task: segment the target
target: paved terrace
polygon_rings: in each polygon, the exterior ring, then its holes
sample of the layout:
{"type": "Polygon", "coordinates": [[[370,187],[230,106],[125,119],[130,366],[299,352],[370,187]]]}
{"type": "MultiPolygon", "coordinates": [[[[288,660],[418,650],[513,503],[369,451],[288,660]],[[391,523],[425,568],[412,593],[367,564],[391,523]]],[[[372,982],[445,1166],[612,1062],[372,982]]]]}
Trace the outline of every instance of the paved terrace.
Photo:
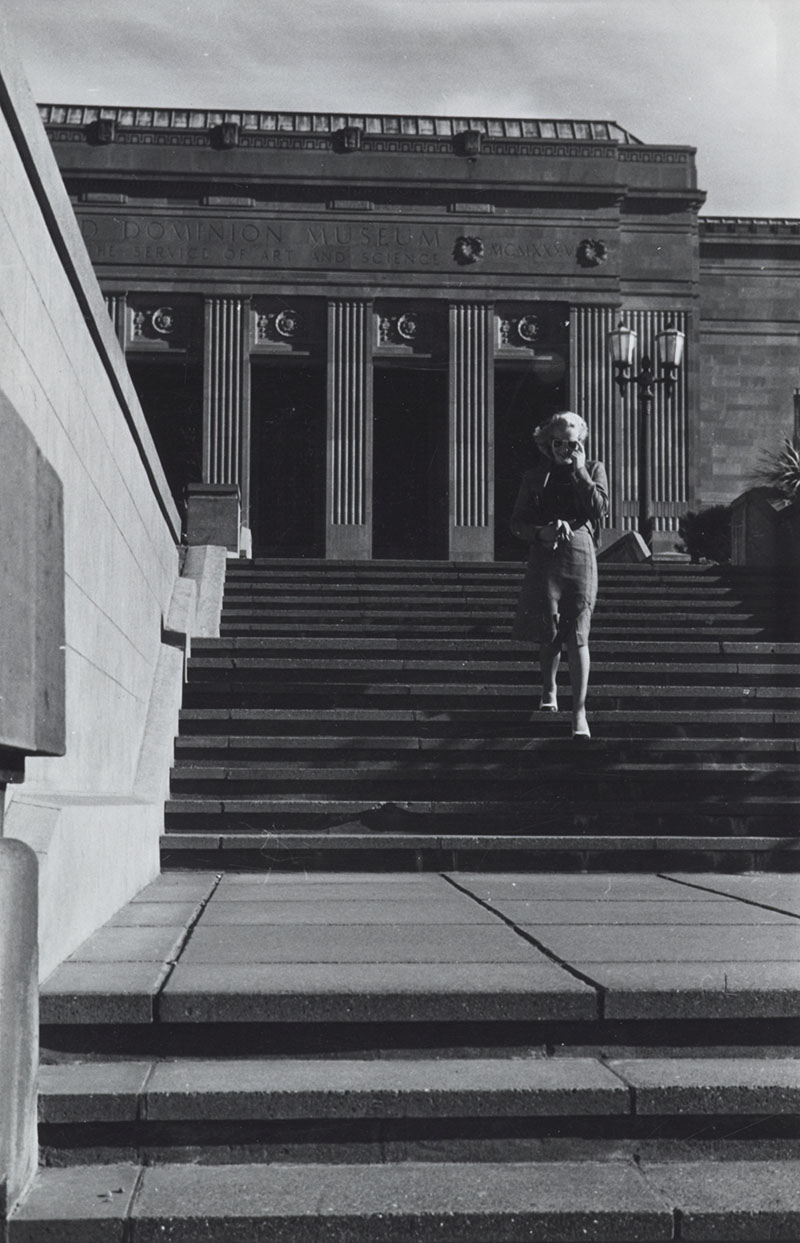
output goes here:
{"type": "Polygon", "coordinates": [[[319,874],[166,873],[54,971],[43,987],[40,1140],[45,1165],[10,1227],[10,1243],[157,1243],[229,1243],[269,1238],[294,1243],[538,1243],[674,1239],[760,1243],[800,1239],[800,1156],[796,1125],[800,1096],[796,1019],[800,1016],[800,884],[788,875],[319,874]]]}
{"type": "Polygon", "coordinates": [[[242,1022],[562,1021],[800,1018],[800,880],[790,875],[673,874],[669,875],[339,874],[175,873],[163,874],[62,964],[42,986],[42,1025],[242,1022]]]}

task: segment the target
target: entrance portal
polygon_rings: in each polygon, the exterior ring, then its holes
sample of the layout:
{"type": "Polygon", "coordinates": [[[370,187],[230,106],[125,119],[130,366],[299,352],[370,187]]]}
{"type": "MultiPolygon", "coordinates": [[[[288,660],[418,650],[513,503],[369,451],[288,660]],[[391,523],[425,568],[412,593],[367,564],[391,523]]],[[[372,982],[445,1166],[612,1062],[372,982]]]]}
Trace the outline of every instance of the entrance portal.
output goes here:
{"type": "Polygon", "coordinates": [[[186,484],[202,481],[202,366],[195,363],[187,363],[182,360],[159,358],[138,359],[129,355],[127,360],[129,371],[175,502],[180,512],[184,513],[186,484]]]}
{"type": "Polygon", "coordinates": [[[509,523],[523,473],[534,465],[539,455],[532,438],[534,428],[552,414],[566,407],[566,377],[562,375],[554,382],[549,375],[543,378],[531,368],[506,367],[498,364],[495,373],[495,559],[500,560],[518,560],[526,554],[525,545],[510,532],[509,523]]]}
{"type": "Polygon", "coordinates": [[[376,366],[374,373],[373,404],[373,557],[395,559],[443,559],[447,557],[448,458],[447,453],[447,374],[444,370],[376,366]]]}
{"type": "Polygon", "coordinates": [[[286,557],[324,557],[325,449],[325,375],[322,367],[299,367],[255,364],[251,369],[251,520],[254,554],[263,556],[286,557]]]}

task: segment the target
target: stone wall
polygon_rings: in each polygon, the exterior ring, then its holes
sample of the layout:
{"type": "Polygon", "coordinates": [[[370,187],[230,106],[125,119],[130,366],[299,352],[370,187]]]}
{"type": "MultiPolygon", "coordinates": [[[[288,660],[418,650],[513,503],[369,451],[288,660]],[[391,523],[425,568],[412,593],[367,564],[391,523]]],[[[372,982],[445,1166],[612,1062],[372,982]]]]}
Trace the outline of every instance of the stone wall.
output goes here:
{"type": "MultiPolygon", "coordinates": [[[[24,784],[9,789],[4,835],[25,839],[39,855],[42,900],[41,965],[44,974],[157,873],[163,781],[137,785],[148,720],[158,719],[150,698],[165,668],[162,630],[177,579],[180,524],[39,116],[10,47],[9,31],[0,27],[0,161],[2,193],[0,221],[0,398],[22,421],[63,486],[66,701],[66,755],[28,760],[24,784]]],[[[180,693],[181,653],[170,674],[173,700],[180,693]]]]}
{"type": "Polygon", "coordinates": [[[701,320],[699,425],[695,438],[699,505],[727,503],[748,488],[764,453],[775,451],[794,428],[794,390],[800,383],[800,226],[796,221],[705,221],[701,235],[701,320]]]}

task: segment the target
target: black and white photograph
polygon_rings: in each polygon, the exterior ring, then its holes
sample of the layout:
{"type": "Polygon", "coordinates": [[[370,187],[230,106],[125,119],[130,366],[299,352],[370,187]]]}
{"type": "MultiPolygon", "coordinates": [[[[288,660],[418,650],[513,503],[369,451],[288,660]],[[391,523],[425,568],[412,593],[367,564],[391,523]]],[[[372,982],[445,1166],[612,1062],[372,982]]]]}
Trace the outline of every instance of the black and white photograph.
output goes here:
{"type": "Polygon", "coordinates": [[[54,0],[5,0],[0,11],[0,1048],[0,1241],[11,1243],[794,1243],[800,1240],[800,72],[800,0],[54,0]]]}

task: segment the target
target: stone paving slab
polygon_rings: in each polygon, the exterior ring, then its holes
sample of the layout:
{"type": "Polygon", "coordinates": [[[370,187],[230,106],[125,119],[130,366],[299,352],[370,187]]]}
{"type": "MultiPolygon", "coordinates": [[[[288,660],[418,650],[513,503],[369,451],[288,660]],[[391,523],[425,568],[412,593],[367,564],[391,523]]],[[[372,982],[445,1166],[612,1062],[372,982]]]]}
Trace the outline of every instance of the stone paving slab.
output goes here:
{"type": "Polygon", "coordinates": [[[122,1243],[135,1192],[141,1176],[138,1165],[117,1163],[109,1165],[40,1170],[36,1177],[30,1194],[13,1216],[9,1225],[9,1243],[41,1243],[46,1239],[56,1243],[122,1243]]]}
{"type": "Polygon", "coordinates": [[[273,879],[263,882],[250,878],[247,883],[233,884],[220,883],[212,901],[216,904],[223,902],[273,902],[308,900],[351,901],[355,899],[395,903],[438,898],[465,902],[470,901],[436,877],[419,880],[415,878],[408,883],[393,879],[380,882],[371,876],[358,885],[353,881],[330,880],[327,873],[325,881],[313,882],[310,877],[301,879],[293,874],[282,880],[273,879]]]}
{"type": "Polygon", "coordinates": [[[181,956],[181,965],[215,964],[338,963],[506,963],[545,962],[544,955],[507,927],[434,924],[423,926],[371,926],[367,933],[363,926],[339,925],[333,932],[330,925],[307,926],[302,924],[248,925],[245,933],[236,927],[198,925],[181,956]]]}
{"type": "Polygon", "coordinates": [[[159,963],[98,963],[69,962],[61,964],[40,987],[40,1023],[45,1024],[103,1023],[147,1023],[152,1022],[154,999],[169,970],[168,964],[159,963]]]}
{"type": "MultiPolygon", "coordinates": [[[[510,899],[536,900],[543,899],[555,900],[612,902],[619,901],[675,902],[678,892],[682,901],[692,900],[685,888],[653,874],[599,873],[568,875],[560,873],[517,874],[513,873],[477,874],[449,872],[448,876],[457,884],[483,900],[491,902],[510,899]]],[[[704,901],[714,901],[713,894],[705,893],[704,901]]],[[[724,900],[724,895],[719,895],[719,901],[724,900]]]]}
{"type": "MultiPolygon", "coordinates": [[[[498,916],[474,903],[471,910],[465,909],[465,899],[451,901],[447,896],[420,901],[412,897],[406,902],[395,901],[331,899],[325,896],[317,900],[297,901],[273,901],[269,898],[260,902],[211,900],[203,914],[198,927],[203,929],[220,925],[259,925],[292,924],[308,926],[314,924],[335,925],[489,925],[498,926],[498,916]]],[[[774,915],[776,921],[786,917],[774,915]]]]}
{"type": "Polygon", "coordinates": [[[69,1122],[77,1120],[108,1121],[133,1121],[137,1118],[138,1104],[153,1066],[153,1061],[138,1061],[91,1062],[39,1065],[39,1121],[51,1123],[69,1122]]]}
{"type": "Polygon", "coordinates": [[[800,924],[793,926],[753,925],[705,926],[698,928],[687,926],[660,926],[652,929],[645,924],[591,925],[576,927],[553,925],[543,927],[536,923],[520,923],[521,927],[567,963],[650,963],[779,962],[800,964],[800,924]]]}
{"type": "Polygon", "coordinates": [[[158,963],[174,961],[185,937],[186,932],[185,925],[176,919],[174,924],[159,926],[104,926],[82,943],[79,947],[66,961],[70,963],[90,963],[94,964],[131,962],[158,963]]]}
{"type": "Polygon", "coordinates": [[[611,1059],[607,1065],[635,1089],[636,1115],[662,1115],[668,1113],[702,1114],[795,1114],[800,1112],[800,1059],[782,1058],[662,1058],[654,1057],[643,1059],[611,1059]]]}
{"type": "Polygon", "coordinates": [[[204,901],[213,891],[218,883],[216,874],[203,872],[172,871],[163,873],[150,884],[144,888],[132,899],[133,903],[204,901]]]}
{"type": "Polygon", "coordinates": [[[591,900],[580,902],[576,900],[524,899],[495,899],[491,904],[493,909],[520,925],[563,925],[567,927],[590,926],[643,925],[648,927],[681,926],[702,929],[700,935],[705,936],[705,927],[735,925],[776,925],[799,926],[794,916],[737,901],[695,900],[673,902],[624,900],[607,901],[591,900]]]}
{"type": "Polygon", "coordinates": [[[701,892],[724,895],[791,913],[800,917],[800,875],[787,875],[765,874],[734,876],[730,875],[685,873],[669,873],[673,880],[680,881],[683,887],[701,892]]]}
{"type": "Polygon", "coordinates": [[[736,1240],[800,1240],[800,1161],[787,1160],[779,1162],[755,1161],[684,1162],[644,1164],[642,1168],[645,1180],[680,1212],[680,1238],[687,1241],[736,1240]]]}
{"type": "Polygon", "coordinates": [[[673,1220],[665,1201],[649,1187],[633,1167],[624,1163],[496,1164],[408,1163],[400,1165],[294,1166],[290,1165],[187,1168],[176,1166],[147,1169],[132,1213],[137,1243],[156,1243],[164,1238],[162,1222],[169,1219],[171,1243],[197,1243],[197,1239],[234,1243],[253,1239],[253,1222],[259,1222],[265,1236],[287,1243],[396,1243],[413,1238],[414,1243],[486,1243],[487,1238],[551,1243],[555,1240],[671,1240],[673,1220]]]}
{"type": "Polygon", "coordinates": [[[604,1012],[606,1019],[699,1019],[800,1017],[800,964],[765,962],[680,963],[650,962],[608,964],[581,961],[571,963],[605,991],[604,1012]]]}
{"type": "Polygon", "coordinates": [[[186,927],[191,923],[201,909],[200,902],[168,902],[131,902],[120,910],[109,922],[107,927],[151,927],[173,925],[180,925],[186,927]]]}
{"type": "Polygon", "coordinates": [[[540,959],[529,964],[494,963],[490,971],[481,963],[387,963],[242,965],[177,965],[161,994],[159,1009],[162,1022],[369,1022],[595,1020],[598,1014],[595,990],[549,961],[540,959]]]}

